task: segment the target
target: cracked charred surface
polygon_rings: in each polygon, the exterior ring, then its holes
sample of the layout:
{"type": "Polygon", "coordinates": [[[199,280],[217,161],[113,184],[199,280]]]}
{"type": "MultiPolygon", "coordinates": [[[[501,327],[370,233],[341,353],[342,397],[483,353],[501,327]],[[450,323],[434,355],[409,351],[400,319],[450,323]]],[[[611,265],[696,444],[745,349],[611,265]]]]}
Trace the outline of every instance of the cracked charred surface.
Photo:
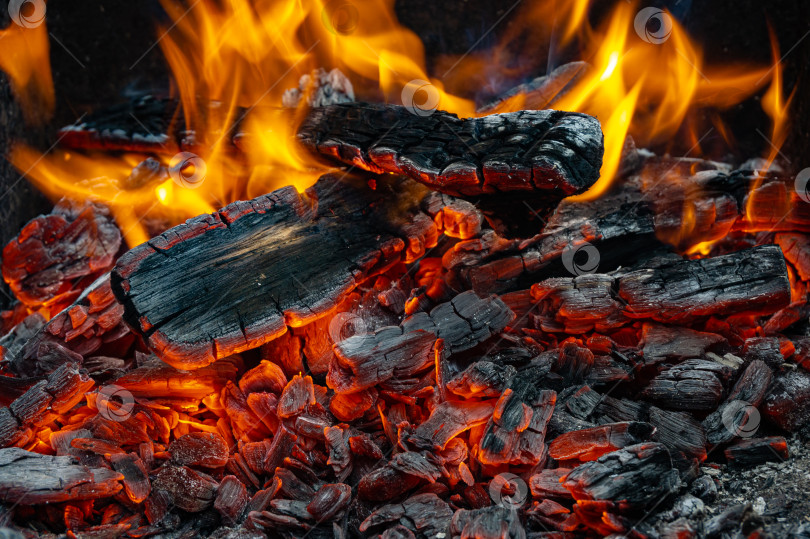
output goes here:
{"type": "Polygon", "coordinates": [[[406,179],[389,177],[377,181],[374,189],[359,179],[324,176],[302,196],[291,186],[250,201],[234,203],[213,214],[200,216],[165,232],[122,256],[112,274],[112,285],[117,298],[124,306],[124,318],[163,360],[178,368],[195,369],[239,351],[254,348],[283,334],[289,326],[298,327],[327,314],[360,282],[397,262],[415,260],[438,240],[434,223],[417,208],[427,190],[406,179]]]}
{"type": "Polygon", "coordinates": [[[689,324],[703,317],[749,312],[759,314],[771,314],[790,303],[790,285],[785,261],[779,246],[767,245],[713,258],[667,262],[658,267],[611,275],[593,274],[570,278],[553,278],[534,285],[532,289],[532,297],[541,304],[536,322],[544,331],[559,331],[576,334],[595,329],[601,331],[622,326],[636,319],[647,319],[673,324],[689,324]]]}
{"type": "Polygon", "coordinates": [[[407,175],[435,190],[452,195],[476,199],[493,228],[509,235],[531,236],[543,228],[544,221],[563,198],[586,190],[598,180],[604,150],[603,135],[598,121],[589,115],[551,110],[515,112],[461,120],[456,115],[440,111],[424,116],[413,114],[405,107],[359,103],[348,103],[313,109],[299,129],[298,139],[310,150],[338,161],[377,173],[389,172],[407,175]]]}

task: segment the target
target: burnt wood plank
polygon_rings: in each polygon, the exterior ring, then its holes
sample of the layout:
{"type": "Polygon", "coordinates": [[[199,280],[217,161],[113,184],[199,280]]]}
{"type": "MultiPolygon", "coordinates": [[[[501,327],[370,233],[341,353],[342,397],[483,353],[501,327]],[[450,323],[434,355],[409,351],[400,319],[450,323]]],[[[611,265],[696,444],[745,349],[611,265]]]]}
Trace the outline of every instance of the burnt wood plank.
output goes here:
{"type": "Polygon", "coordinates": [[[65,501],[73,502],[98,498],[112,497],[122,489],[121,480],[125,478],[122,474],[104,467],[94,468],[78,464],[70,456],[51,456],[29,452],[19,448],[0,449],[0,500],[11,503],[20,502],[27,504],[54,503],[65,501]]]}
{"type": "Polygon", "coordinates": [[[434,222],[416,208],[427,190],[403,178],[381,178],[373,188],[359,179],[324,176],[302,196],[290,186],[250,201],[234,203],[213,214],[200,216],[169,230],[123,255],[112,273],[113,292],[124,307],[124,318],[163,360],[179,368],[197,368],[237,352],[256,347],[284,333],[288,326],[299,327],[329,313],[351,289],[368,277],[403,259],[408,261],[419,256],[437,240],[434,222]]]}
{"type": "Polygon", "coordinates": [[[299,128],[298,139],[309,150],[346,164],[377,173],[389,172],[407,175],[437,191],[461,197],[480,197],[480,206],[492,225],[505,233],[531,235],[543,228],[542,215],[548,216],[564,197],[585,191],[598,180],[604,151],[603,136],[599,123],[595,118],[583,114],[550,110],[517,112],[466,119],[441,111],[426,115],[413,114],[408,108],[391,105],[348,103],[313,109],[299,128]],[[529,201],[530,207],[525,209],[523,201],[529,201]]]}
{"type": "Polygon", "coordinates": [[[716,315],[730,315],[742,312],[754,314],[770,314],[790,304],[790,285],[785,260],[778,246],[766,245],[708,259],[682,260],[666,263],[654,268],[647,268],[614,275],[591,274],[570,278],[552,278],[532,286],[532,295],[539,305],[536,324],[539,329],[577,334],[594,329],[602,331],[622,326],[636,319],[646,319],[673,324],[688,324],[705,317],[716,315]]]}

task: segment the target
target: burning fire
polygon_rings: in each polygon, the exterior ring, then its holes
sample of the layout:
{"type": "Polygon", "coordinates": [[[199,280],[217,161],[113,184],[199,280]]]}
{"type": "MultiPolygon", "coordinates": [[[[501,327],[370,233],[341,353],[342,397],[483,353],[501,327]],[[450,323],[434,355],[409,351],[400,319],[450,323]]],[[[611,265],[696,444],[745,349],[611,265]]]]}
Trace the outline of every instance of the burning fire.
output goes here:
{"type": "MultiPolygon", "coordinates": [[[[171,225],[239,199],[251,198],[290,183],[303,191],[329,168],[303,152],[295,142],[296,129],[308,111],[305,98],[294,111],[280,109],[284,92],[298,86],[300,77],[318,68],[338,68],[349,77],[359,99],[390,102],[451,111],[465,118],[477,115],[469,88],[491,88],[490,81],[533,75],[513,66],[521,64],[510,51],[528,28],[551,40],[554,49],[576,48],[590,67],[554,98],[552,108],[589,113],[601,121],[605,137],[605,152],[600,181],[578,200],[594,199],[606,191],[617,176],[628,135],[640,146],[661,145],[681,133],[694,142],[693,153],[699,154],[704,134],[696,113],[700,109],[718,110],[737,104],[770,84],[761,104],[773,121],[767,160],[772,163],[786,137],[786,115],[792,96],[785,99],[776,47],[773,68],[745,66],[716,68],[704,64],[700,50],[670,13],[619,2],[604,24],[595,28],[588,23],[588,0],[565,3],[539,0],[525,7],[499,43],[488,51],[441,60],[448,68],[440,78],[428,76],[421,39],[397,22],[392,0],[291,2],[279,0],[219,2],[204,0],[188,5],[164,0],[164,7],[174,24],[158,29],[161,47],[172,72],[172,91],[182,104],[182,128],[193,131],[192,148],[204,165],[204,179],[189,188],[165,173],[141,185],[128,185],[127,178],[144,155],[79,155],[58,150],[44,155],[19,145],[10,156],[16,167],[53,198],[65,196],[99,200],[110,206],[131,247],[146,240],[154,231],[147,224],[151,221],[171,225]],[[240,131],[239,151],[233,148],[234,125],[240,131]]],[[[20,41],[26,58],[0,59],[24,103],[54,101],[47,59],[47,35],[44,24],[34,29],[10,27],[4,37],[20,41]]],[[[525,109],[525,99],[520,94],[500,105],[498,112],[525,109]]],[[[725,126],[713,125],[729,139],[725,126]]]]}

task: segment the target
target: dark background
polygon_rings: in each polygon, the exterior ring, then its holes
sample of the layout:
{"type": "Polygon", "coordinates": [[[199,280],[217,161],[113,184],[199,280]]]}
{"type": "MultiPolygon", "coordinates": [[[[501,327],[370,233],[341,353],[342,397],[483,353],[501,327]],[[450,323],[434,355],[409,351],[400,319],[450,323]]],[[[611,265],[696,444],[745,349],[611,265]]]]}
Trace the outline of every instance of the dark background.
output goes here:
{"type": "MultiPolygon", "coordinates": [[[[157,0],[109,0],[97,3],[84,0],[61,0],[48,2],[47,23],[51,38],[51,59],[56,96],[54,120],[44,128],[25,128],[4,76],[0,73],[0,151],[4,156],[12,140],[25,140],[46,150],[56,138],[55,129],[72,122],[89,109],[121,100],[135,93],[166,88],[168,76],[160,48],[155,46],[155,22],[163,15],[157,0]],[[143,55],[135,67],[129,68],[143,55]]],[[[810,59],[810,5],[806,0],[772,0],[765,2],[721,0],[677,1],[657,3],[670,9],[702,47],[707,65],[722,65],[745,61],[769,65],[771,57],[766,21],[770,21],[777,35],[784,60],[786,90],[806,80],[810,59]]],[[[513,28],[525,0],[516,6],[511,0],[397,0],[395,9],[401,22],[416,32],[424,42],[430,74],[442,72],[447,56],[487,50],[513,28]]],[[[48,209],[48,202],[28,185],[4,158],[0,165],[0,242],[4,246],[30,218],[48,209]]],[[[739,143],[738,152],[761,155],[767,144],[754,129],[768,133],[768,123],[755,100],[724,113],[739,143]]],[[[795,171],[810,165],[810,90],[797,93],[792,109],[792,130],[783,151],[795,171]]],[[[549,51],[546,43],[537,42],[536,36],[528,35],[515,43],[532,51],[525,79],[544,74],[549,51]]],[[[596,1],[590,12],[595,23],[614,2],[596,1]]],[[[0,26],[9,25],[6,2],[0,2],[0,26]]],[[[497,81],[504,89],[522,79],[497,81]]],[[[556,65],[569,58],[556,53],[556,65]]],[[[568,51],[573,60],[577,51],[568,51]]],[[[363,0],[355,0],[361,9],[363,0]]]]}

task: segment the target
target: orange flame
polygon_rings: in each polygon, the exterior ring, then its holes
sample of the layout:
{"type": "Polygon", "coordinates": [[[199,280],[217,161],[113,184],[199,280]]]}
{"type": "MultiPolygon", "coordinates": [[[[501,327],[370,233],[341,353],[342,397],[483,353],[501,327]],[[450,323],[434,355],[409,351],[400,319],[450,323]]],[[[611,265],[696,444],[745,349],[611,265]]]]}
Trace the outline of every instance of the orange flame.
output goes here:
{"type": "Polygon", "coordinates": [[[4,71],[9,77],[14,94],[20,102],[27,123],[40,123],[50,119],[54,104],[54,90],[50,67],[48,35],[45,24],[28,28],[12,22],[9,27],[0,31],[0,70],[4,71]]]}
{"type": "MultiPolygon", "coordinates": [[[[154,231],[144,223],[162,219],[167,226],[242,198],[251,198],[290,183],[302,191],[329,168],[304,152],[295,144],[295,131],[306,113],[306,98],[293,111],[280,108],[285,90],[298,87],[300,78],[318,68],[338,68],[349,77],[359,100],[400,102],[413,80],[425,81],[430,90],[428,98],[438,108],[466,117],[477,115],[470,94],[490,85],[487,80],[497,70],[502,79],[525,77],[539,63],[530,50],[516,46],[529,34],[535,47],[539,36],[564,49],[579,48],[590,67],[554,98],[553,108],[589,113],[601,120],[605,137],[605,152],[600,181],[578,200],[594,199],[606,191],[619,173],[625,140],[630,135],[640,145],[663,144],[688,125],[689,135],[698,151],[701,138],[695,112],[699,108],[723,109],[741,101],[772,80],[763,104],[774,120],[773,141],[777,147],[786,137],[784,117],[791,98],[782,101],[781,71],[745,66],[718,69],[705,66],[699,48],[691,42],[684,29],[666,12],[657,11],[658,20],[667,24],[651,35],[637,6],[620,1],[600,27],[591,27],[588,20],[589,0],[538,0],[516,9],[512,22],[497,45],[487,51],[440,59],[442,78],[428,76],[421,39],[397,22],[392,0],[315,0],[308,2],[285,0],[202,0],[184,3],[162,0],[173,24],[159,30],[160,44],[172,72],[172,88],[181,101],[185,126],[196,134],[191,149],[204,161],[205,179],[191,188],[164,175],[145,185],[122,187],[138,156],[83,156],[61,153],[42,156],[25,147],[15,149],[11,161],[49,195],[99,199],[112,207],[130,246],[145,240],[154,231]],[[239,127],[239,152],[232,147],[233,126],[239,127]]],[[[26,80],[43,81],[50,76],[47,62],[34,68],[29,61],[16,60],[0,64],[22,89],[26,80]]],[[[32,55],[47,51],[46,34],[39,30],[25,38],[39,41],[21,47],[32,55]]],[[[525,99],[509,100],[507,111],[523,107],[525,99]]],[[[723,125],[711,118],[717,129],[731,140],[723,125]]]]}

